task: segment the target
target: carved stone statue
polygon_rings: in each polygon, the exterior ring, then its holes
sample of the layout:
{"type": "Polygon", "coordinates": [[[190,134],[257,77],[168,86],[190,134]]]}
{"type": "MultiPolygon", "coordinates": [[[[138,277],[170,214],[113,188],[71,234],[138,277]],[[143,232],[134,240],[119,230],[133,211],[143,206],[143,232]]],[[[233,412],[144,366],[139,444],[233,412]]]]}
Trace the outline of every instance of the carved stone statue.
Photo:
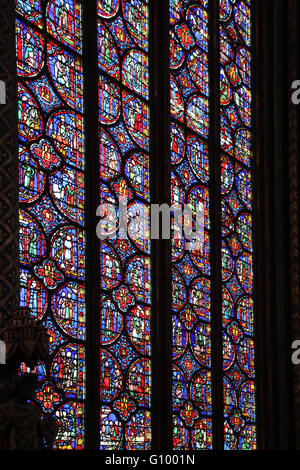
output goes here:
{"type": "Polygon", "coordinates": [[[0,318],[0,340],[5,343],[5,364],[0,365],[0,450],[36,450],[52,448],[58,429],[56,421],[49,415],[43,415],[41,411],[34,403],[34,396],[37,385],[37,378],[34,373],[19,375],[18,370],[20,363],[24,362],[32,370],[36,365],[39,359],[47,363],[49,345],[47,331],[31,316],[29,308],[22,308],[0,318]]]}
{"type": "Polygon", "coordinates": [[[0,406],[0,450],[38,450],[46,448],[51,448],[57,433],[57,425],[55,421],[52,417],[42,417],[41,413],[37,407],[30,403],[37,385],[37,380],[34,374],[26,374],[15,377],[12,384],[9,384],[6,390],[2,390],[2,400],[4,400],[0,406]]]}

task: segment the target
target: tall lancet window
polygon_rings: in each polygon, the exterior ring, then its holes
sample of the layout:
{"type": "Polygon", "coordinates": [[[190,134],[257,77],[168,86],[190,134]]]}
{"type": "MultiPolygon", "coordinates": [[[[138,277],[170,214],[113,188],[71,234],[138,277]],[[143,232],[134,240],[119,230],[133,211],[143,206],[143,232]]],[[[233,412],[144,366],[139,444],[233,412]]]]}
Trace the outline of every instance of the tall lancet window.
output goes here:
{"type": "Polygon", "coordinates": [[[30,308],[33,315],[48,329],[50,348],[49,362],[36,367],[39,381],[34,400],[44,413],[54,416],[59,426],[54,449],[144,450],[157,448],[159,436],[165,433],[174,450],[232,449],[249,450],[256,448],[255,299],[254,243],[255,211],[255,154],[254,150],[252,2],[245,0],[164,0],[164,15],[147,0],[16,0],[16,33],[18,80],[20,231],[20,304],[30,308]],[[183,209],[180,219],[171,216],[172,241],[166,257],[170,276],[164,285],[170,308],[164,310],[155,277],[160,264],[155,243],[151,239],[150,207],[160,186],[168,189],[172,205],[183,209]],[[155,117],[159,108],[163,116],[160,123],[170,123],[167,145],[161,153],[161,164],[170,169],[170,174],[157,171],[157,158],[153,150],[163,144],[155,117]],[[158,24],[163,25],[167,34],[161,48],[161,82],[153,51],[157,49],[155,30],[158,24]],[[159,378],[168,377],[159,391],[169,405],[167,421],[163,422],[156,408],[159,378]],[[197,219],[199,232],[179,237],[177,222],[185,221],[190,230],[197,219]],[[165,341],[166,358],[156,358],[157,341],[165,341]],[[169,107],[160,106],[156,96],[165,94],[169,107]]]}
{"type": "Polygon", "coordinates": [[[150,236],[148,228],[143,226],[141,214],[146,214],[150,202],[149,159],[150,136],[149,81],[148,54],[149,50],[149,12],[148,1],[98,1],[98,56],[99,78],[99,118],[100,198],[104,213],[113,207],[119,215],[119,226],[106,228],[110,231],[117,230],[113,238],[101,242],[101,301],[100,305],[101,327],[101,380],[100,384],[101,418],[100,437],[101,449],[149,449],[151,444],[151,361],[151,283],[150,236]],[[127,211],[128,235],[124,231],[123,208],[127,211]]]}
{"type": "Polygon", "coordinates": [[[35,317],[48,328],[50,348],[50,360],[48,365],[40,364],[38,371],[40,382],[35,399],[45,413],[53,413],[59,424],[59,431],[54,446],[61,449],[81,449],[84,441],[85,359],[86,318],[85,299],[85,247],[86,243],[85,224],[85,170],[84,119],[82,51],[82,11],[80,2],[74,0],[41,2],[40,0],[21,1],[17,2],[16,29],[19,103],[18,107],[19,125],[20,247],[20,305],[29,307],[35,317]]]}
{"type": "Polygon", "coordinates": [[[254,343],[253,250],[253,218],[254,196],[253,190],[252,73],[251,1],[221,0],[216,12],[217,2],[186,0],[170,0],[170,64],[171,122],[172,202],[182,204],[190,203],[195,213],[198,202],[204,213],[203,247],[192,250],[188,241],[174,239],[172,249],[173,289],[173,442],[174,449],[211,449],[213,445],[212,435],[216,425],[211,418],[223,397],[224,433],[224,449],[256,449],[256,427],[254,343]],[[212,365],[212,357],[221,352],[211,338],[223,334],[223,370],[212,365]],[[214,316],[211,311],[212,292],[216,293],[222,278],[222,300],[214,303],[214,316]],[[209,46],[213,36],[219,38],[217,57],[213,57],[209,46]],[[214,393],[214,385],[223,374],[223,395],[214,393]],[[215,271],[211,276],[211,261],[219,258],[222,273],[215,271]],[[221,204],[219,216],[212,219],[210,205],[221,204]],[[211,242],[211,224],[214,228],[214,239],[221,237],[221,247],[211,242]],[[220,182],[216,182],[216,173],[213,168],[220,166],[220,182]],[[220,63],[214,67],[210,64],[218,59],[220,63]],[[219,90],[214,88],[219,76],[219,90]]]}
{"type": "Polygon", "coordinates": [[[251,1],[240,1],[236,2],[220,1],[220,104],[221,154],[222,230],[222,293],[223,339],[224,397],[224,420],[225,448],[230,450],[241,449],[252,449],[256,447],[255,364],[254,331],[254,312],[253,235],[254,187],[253,182],[254,166],[253,139],[252,86],[253,81],[252,66],[251,1]]]}
{"type": "Polygon", "coordinates": [[[171,100],[171,148],[172,174],[171,187],[173,204],[190,204],[194,216],[202,207],[204,222],[203,240],[200,246],[192,246],[193,242],[186,239],[178,240],[174,239],[172,249],[173,289],[173,385],[174,437],[174,448],[179,449],[191,447],[198,449],[210,449],[212,445],[211,340],[211,281],[210,258],[211,254],[209,206],[210,202],[210,171],[208,138],[209,134],[209,106],[208,9],[207,2],[196,2],[188,0],[170,1],[170,56],[171,78],[170,84],[171,100]]]}

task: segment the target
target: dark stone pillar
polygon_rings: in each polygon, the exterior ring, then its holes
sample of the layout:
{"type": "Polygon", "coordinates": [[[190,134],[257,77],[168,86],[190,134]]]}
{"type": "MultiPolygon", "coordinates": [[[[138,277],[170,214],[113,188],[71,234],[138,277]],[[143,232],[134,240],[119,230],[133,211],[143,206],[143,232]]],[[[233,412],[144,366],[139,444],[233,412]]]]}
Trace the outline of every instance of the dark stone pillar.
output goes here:
{"type": "MultiPolygon", "coordinates": [[[[152,256],[152,344],[152,366],[153,370],[152,381],[153,404],[152,427],[153,436],[152,448],[159,450],[171,450],[173,446],[172,399],[172,291],[171,244],[170,240],[152,240],[151,248],[152,256]]],[[[153,0],[150,4],[151,25],[150,44],[151,98],[150,105],[152,117],[151,126],[151,144],[150,153],[152,157],[152,204],[170,204],[171,193],[170,188],[171,175],[170,164],[170,103],[169,92],[170,88],[169,25],[169,1],[153,0]]]]}
{"type": "MultiPolygon", "coordinates": [[[[288,37],[289,65],[288,83],[290,92],[288,104],[289,112],[289,136],[288,153],[287,157],[288,161],[289,181],[289,227],[290,295],[291,325],[291,345],[294,340],[300,341],[300,260],[299,216],[300,178],[299,169],[300,147],[299,131],[300,129],[300,107],[293,104],[291,100],[292,89],[291,88],[292,82],[300,79],[300,53],[299,26],[300,13],[299,2],[296,0],[289,0],[288,37]]],[[[300,365],[293,365],[292,371],[293,381],[293,402],[294,400],[293,421],[294,427],[293,432],[294,436],[293,445],[295,448],[300,449],[300,365]]]]}
{"type": "Polygon", "coordinates": [[[258,342],[257,355],[258,389],[258,421],[259,447],[263,449],[288,449],[294,446],[294,433],[295,411],[293,407],[293,391],[291,351],[291,297],[290,293],[291,265],[289,254],[291,250],[290,237],[293,231],[290,225],[289,208],[289,185],[294,184],[299,185],[299,181],[292,183],[289,171],[289,154],[293,152],[297,136],[292,137],[289,127],[295,118],[291,103],[289,80],[289,74],[295,63],[296,57],[290,48],[288,31],[293,43],[296,39],[296,32],[292,31],[296,20],[297,0],[274,0],[271,4],[257,0],[256,23],[257,58],[256,77],[257,90],[256,97],[257,123],[256,127],[257,145],[257,272],[257,320],[258,342]]]}
{"type": "Polygon", "coordinates": [[[4,312],[17,308],[19,303],[18,280],[19,276],[18,257],[18,140],[17,109],[17,81],[16,66],[15,33],[14,0],[0,0],[0,80],[5,81],[6,91],[6,104],[0,104],[0,315],[4,312]]]}

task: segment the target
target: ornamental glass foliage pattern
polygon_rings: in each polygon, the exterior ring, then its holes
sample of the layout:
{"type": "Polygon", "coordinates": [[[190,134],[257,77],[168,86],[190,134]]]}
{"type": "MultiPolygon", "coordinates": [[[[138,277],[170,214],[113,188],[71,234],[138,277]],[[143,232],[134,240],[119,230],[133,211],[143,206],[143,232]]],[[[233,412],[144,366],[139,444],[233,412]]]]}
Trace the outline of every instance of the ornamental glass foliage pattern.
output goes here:
{"type": "Polygon", "coordinates": [[[195,215],[197,204],[201,203],[204,207],[204,247],[190,252],[187,248],[187,240],[172,240],[173,298],[173,397],[173,449],[184,450],[192,449],[199,450],[212,448],[212,418],[211,369],[210,256],[209,183],[210,177],[208,147],[209,121],[208,38],[208,0],[170,0],[170,59],[171,77],[170,81],[171,103],[171,149],[172,177],[171,188],[172,204],[190,204],[195,215]]]}
{"type": "Polygon", "coordinates": [[[37,370],[39,385],[34,398],[45,413],[51,413],[60,427],[53,447],[61,449],[79,449],[83,448],[84,430],[85,370],[85,267],[84,188],[85,170],[84,165],[83,112],[83,81],[81,51],[82,41],[82,17],[80,1],[72,0],[53,0],[49,1],[33,0],[16,0],[16,30],[18,81],[20,225],[20,305],[29,307],[33,315],[47,327],[50,343],[50,364],[39,364],[37,370]]]}
{"type": "Polygon", "coordinates": [[[100,449],[109,450],[121,449],[138,450],[149,449],[151,442],[150,413],[151,394],[150,331],[150,302],[151,296],[150,273],[150,234],[139,221],[139,216],[145,214],[150,202],[149,163],[149,91],[148,46],[149,10],[148,1],[140,0],[98,0],[98,57],[99,79],[99,139],[100,171],[100,200],[102,204],[112,205],[120,217],[118,227],[111,227],[107,222],[106,229],[116,236],[101,242],[101,365],[100,388],[101,413],[100,420],[100,449]],[[118,204],[128,205],[129,236],[126,237],[118,204]],[[136,232],[135,238],[131,236],[131,229],[136,232]]]}
{"type": "Polygon", "coordinates": [[[252,41],[251,32],[251,1],[220,0],[220,95],[221,117],[221,179],[222,201],[222,269],[223,291],[223,355],[224,383],[224,426],[225,449],[236,450],[250,450],[256,448],[256,425],[254,343],[253,282],[253,233],[252,229],[253,209],[253,177],[252,120],[251,103],[252,99],[251,48],[252,41]]]}

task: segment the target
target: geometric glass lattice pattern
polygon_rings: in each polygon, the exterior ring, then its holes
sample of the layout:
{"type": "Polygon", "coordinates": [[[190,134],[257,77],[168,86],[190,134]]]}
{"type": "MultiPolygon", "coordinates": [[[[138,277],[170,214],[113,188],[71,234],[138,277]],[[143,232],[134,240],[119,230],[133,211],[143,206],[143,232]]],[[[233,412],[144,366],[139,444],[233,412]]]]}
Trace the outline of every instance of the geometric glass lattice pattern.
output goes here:
{"type": "Polygon", "coordinates": [[[29,307],[34,315],[48,330],[50,346],[50,364],[40,364],[38,368],[39,385],[34,398],[45,413],[52,413],[60,427],[53,447],[61,449],[82,449],[84,438],[85,361],[85,248],[84,211],[85,203],[84,190],[85,170],[84,147],[82,47],[82,14],[80,1],[75,0],[28,1],[16,0],[16,33],[18,80],[20,224],[20,305],[29,307]]]}
{"type": "Polygon", "coordinates": [[[98,0],[98,56],[99,82],[99,147],[100,169],[100,201],[103,208],[102,216],[108,216],[107,207],[113,207],[119,223],[114,226],[107,222],[106,229],[111,236],[101,242],[101,306],[100,319],[101,323],[100,430],[100,448],[107,450],[123,449],[142,450],[150,448],[151,440],[150,407],[151,403],[150,322],[151,318],[150,251],[150,238],[147,227],[139,222],[139,216],[146,214],[150,201],[149,162],[149,86],[148,52],[149,12],[148,1],[140,0],[98,0]],[[128,235],[125,227],[121,207],[127,211],[128,223],[128,235]]]}
{"type": "MultiPolygon", "coordinates": [[[[254,172],[252,90],[252,24],[250,0],[169,0],[169,18],[165,19],[169,28],[170,64],[170,141],[171,174],[170,189],[172,205],[184,209],[181,220],[185,219],[185,204],[191,209],[190,227],[201,209],[201,244],[194,244],[184,232],[178,237],[176,219],[172,217],[172,312],[164,312],[172,317],[172,378],[173,450],[212,450],[215,431],[212,383],[219,378],[223,384],[223,401],[225,450],[256,450],[256,404],[253,247],[254,243],[254,172]],[[222,279],[222,304],[217,312],[212,311],[212,290],[216,286],[210,272],[215,264],[222,279]],[[218,372],[212,368],[213,346],[222,321],[222,366],[218,372]],[[219,38],[219,63],[208,55],[214,38],[219,38]],[[221,198],[221,220],[212,220],[210,209],[221,198]],[[213,244],[212,227],[221,236],[222,252],[213,244]],[[221,181],[214,181],[216,161],[221,167],[221,181]],[[209,31],[212,23],[220,25],[210,36],[209,31]],[[221,135],[212,135],[216,121],[221,135]]],[[[86,239],[87,187],[90,182],[86,170],[85,131],[92,117],[85,109],[84,77],[82,52],[85,27],[83,11],[88,3],[80,0],[16,0],[16,37],[18,84],[20,240],[20,305],[31,309],[32,314],[48,329],[51,356],[47,364],[39,363],[35,371],[39,380],[34,400],[44,413],[53,415],[59,424],[54,449],[81,449],[85,447],[86,339],[90,325],[86,324],[86,239]]],[[[94,0],[97,16],[97,56],[92,58],[98,61],[96,126],[91,126],[91,142],[97,141],[97,152],[88,157],[99,159],[99,173],[100,231],[109,236],[91,247],[101,259],[96,287],[100,292],[100,311],[92,312],[100,323],[100,352],[97,347],[93,357],[100,365],[100,376],[87,383],[97,383],[97,418],[101,450],[149,450],[152,445],[152,392],[151,386],[152,368],[161,366],[151,362],[151,326],[152,312],[150,227],[148,221],[151,198],[151,140],[158,134],[150,128],[151,78],[148,59],[151,54],[150,5],[149,0],[94,0]]]]}
{"type": "Polygon", "coordinates": [[[171,199],[173,205],[189,204],[194,217],[201,206],[204,213],[204,233],[202,246],[193,248],[186,238],[172,240],[172,277],[173,361],[173,448],[179,450],[197,450],[210,449],[212,445],[212,401],[211,378],[211,311],[210,244],[209,191],[210,175],[208,146],[209,128],[209,101],[208,50],[209,37],[208,30],[208,1],[192,0],[170,0],[170,73],[171,141],[171,199]]]}
{"type": "Polygon", "coordinates": [[[251,109],[252,95],[251,46],[252,42],[251,31],[251,1],[229,1],[221,0],[220,5],[220,73],[221,138],[221,180],[222,202],[222,261],[223,305],[222,312],[223,318],[224,420],[225,449],[234,450],[250,450],[256,448],[256,413],[255,390],[253,288],[253,184],[252,113],[251,109]]]}

